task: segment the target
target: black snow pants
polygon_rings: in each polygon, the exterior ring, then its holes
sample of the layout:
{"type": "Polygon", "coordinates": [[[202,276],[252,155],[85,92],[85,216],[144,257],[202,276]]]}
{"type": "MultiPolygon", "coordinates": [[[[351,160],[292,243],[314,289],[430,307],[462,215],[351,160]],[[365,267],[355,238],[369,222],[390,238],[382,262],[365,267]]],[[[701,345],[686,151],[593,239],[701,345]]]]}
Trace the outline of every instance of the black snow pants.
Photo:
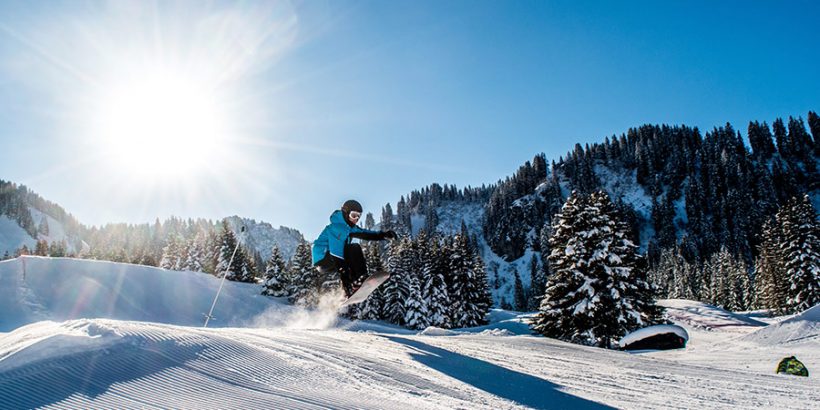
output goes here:
{"type": "Polygon", "coordinates": [[[344,249],[344,259],[337,258],[327,253],[325,256],[317,265],[322,272],[331,272],[338,269],[344,292],[349,297],[361,284],[367,275],[367,268],[365,258],[361,246],[357,243],[346,243],[344,249]]]}

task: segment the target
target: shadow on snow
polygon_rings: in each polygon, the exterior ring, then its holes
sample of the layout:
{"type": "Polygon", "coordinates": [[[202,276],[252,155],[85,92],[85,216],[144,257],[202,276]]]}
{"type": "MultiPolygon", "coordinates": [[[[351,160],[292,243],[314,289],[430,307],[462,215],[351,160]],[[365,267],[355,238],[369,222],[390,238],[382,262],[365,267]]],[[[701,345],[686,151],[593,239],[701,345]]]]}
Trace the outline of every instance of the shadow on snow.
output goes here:
{"type": "Polygon", "coordinates": [[[552,408],[581,409],[611,409],[612,407],[568,394],[560,391],[560,386],[546,380],[530,375],[507,369],[503,367],[484,361],[436,347],[415,340],[392,336],[384,336],[390,340],[414,348],[417,353],[409,353],[415,360],[444,374],[491,394],[514,402],[521,405],[544,409],[552,408]]]}

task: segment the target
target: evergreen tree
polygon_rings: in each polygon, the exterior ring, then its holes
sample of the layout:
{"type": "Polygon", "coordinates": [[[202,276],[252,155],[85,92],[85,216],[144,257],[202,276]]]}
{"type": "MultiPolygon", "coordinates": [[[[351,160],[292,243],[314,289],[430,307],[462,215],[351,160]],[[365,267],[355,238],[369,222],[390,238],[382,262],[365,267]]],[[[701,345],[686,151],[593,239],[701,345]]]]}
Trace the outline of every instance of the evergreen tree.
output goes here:
{"type": "Polygon", "coordinates": [[[816,112],[810,111],[808,114],[808,125],[813,137],[814,148],[814,152],[815,156],[820,156],[820,116],[818,116],[816,112]]]}
{"type": "Polygon", "coordinates": [[[246,254],[242,246],[237,246],[237,240],[234,234],[228,226],[227,220],[224,220],[221,237],[221,241],[216,268],[218,274],[226,272],[226,280],[245,282],[255,282],[255,275],[253,267],[246,254]]]}
{"type": "Polygon", "coordinates": [[[44,216],[43,216],[38,226],[38,234],[45,236],[49,236],[49,225],[46,217],[44,216]]]}
{"type": "Polygon", "coordinates": [[[820,303],[820,225],[817,221],[817,213],[812,205],[808,196],[804,195],[801,199],[793,198],[776,217],[782,228],[782,242],[780,248],[784,263],[783,267],[789,286],[786,304],[789,313],[796,313],[810,308],[820,303]]]}
{"type": "Polygon", "coordinates": [[[285,276],[287,271],[285,262],[281,255],[278,246],[274,245],[271,251],[271,255],[266,264],[264,282],[262,294],[268,296],[280,297],[287,296],[288,278],[285,276]]]}
{"type": "Polygon", "coordinates": [[[704,269],[709,278],[710,284],[708,302],[725,309],[734,311],[745,310],[748,306],[748,302],[751,291],[750,281],[748,277],[747,269],[743,261],[736,258],[724,246],[720,251],[712,255],[705,265],[704,269]]]}
{"type": "Polygon", "coordinates": [[[176,235],[172,235],[168,240],[167,244],[163,249],[162,256],[159,267],[169,270],[181,270],[184,259],[183,253],[185,252],[185,248],[181,238],[176,235]]]}
{"type": "Polygon", "coordinates": [[[785,312],[788,290],[783,261],[780,255],[781,231],[774,218],[764,223],[762,234],[762,240],[758,248],[759,254],[755,263],[755,277],[756,307],[773,310],[777,312],[785,312]]]}
{"type": "Polygon", "coordinates": [[[627,238],[628,226],[619,220],[609,196],[601,192],[586,196],[574,191],[554,220],[549,259],[554,273],[547,282],[546,293],[538,313],[532,323],[533,330],[544,335],[578,343],[607,347],[626,333],[659,320],[660,312],[655,306],[652,297],[652,288],[646,280],[645,271],[637,247],[627,238]]]}
{"type": "MultiPolygon", "coordinates": [[[[370,296],[355,309],[355,317],[367,320],[378,320],[382,319],[381,313],[383,309],[385,296],[383,290],[384,284],[375,290],[370,296]]],[[[366,244],[363,250],[370,276],[377,272],[385,272],[380,251],[381,247],[375,242],[366,244]]]]}
{"type": "Polygon", "coordinates": [[[372,213],[369,212],[366,214],[364,226],[366,230],[374,230],[375,228],[375,221],[372,213]]]}
{"type": "Polygon", "coordinates": [[[441,246],[438,240],[434,239],[430,241],[428,250],[426,253],[427,257],[423,261],[423,274],[424,282],[422,285],[422,295],[427,304],[428,310],[429,325],[444,328],[448,328],[452,327],[448,313],[449,306],[450,302],[447,290],[447,283],[445,279],[446,265],[443,263],[441,246]]]}
{"type": "Polygon", "coordinates": [[[410,255],[412,251],[409,238],[405,237],[398,241],[393,241],[390,245],[387,265],[387,269],[392,276],[383,284],[385,298],[383,307],[382,318],[394,324],[403,325],[406,312],[405,307],[405,302],[408,298],[410,290],[408,277],[412,267],[412,263],[410,255]]]}
{"type": "Polygon", "coordinates": [[[304,242],[298,245],[292,258],[290,263],[288,275],[291,279],[287,287],[287,294],[290,295],[290,300],[296,304],[302,306],[314,306],[318,303],[319,297],[319,293],[323,280],[318,270],[313,267],[312,260],[311,248],[308,243],[304,242]]]}
{"type": "Polygon", "coordinates": [[[513,306],[516,311],[526,311],[527,307],[527,296],[522,282],[519,274],[516,269],[514,276],[514,301],[513,306]]]}
{"type": "Polygon", "coordinates": [[[37,240],[35,248],[34,255],[41,256],[48,256],[48,245],[47,241],[43,240],[37,240]]]}
{"type": "Polygon", "coordinates": [[[474,262],[470,249],[469,240],[465,235],[458,234],[454,237],[449,248],[449,263],[448,267],[449,273],[448,293],[450,297],[450,315],[453,327],[467,327],[476,325],[473,310],[477,295],[473,288],[475,279],[474,262]]]}
{"type": "Polygon", "coordinates": [[[530,293],[528,301],[527,310],[532,311],[537,310],[540,305],[543,294],[545,289],[547,278],[549,275],[549,264],[547,263],[539,264],[536,256],[534,254],[530,266],[532,279],[530,289],[530,293]]]}

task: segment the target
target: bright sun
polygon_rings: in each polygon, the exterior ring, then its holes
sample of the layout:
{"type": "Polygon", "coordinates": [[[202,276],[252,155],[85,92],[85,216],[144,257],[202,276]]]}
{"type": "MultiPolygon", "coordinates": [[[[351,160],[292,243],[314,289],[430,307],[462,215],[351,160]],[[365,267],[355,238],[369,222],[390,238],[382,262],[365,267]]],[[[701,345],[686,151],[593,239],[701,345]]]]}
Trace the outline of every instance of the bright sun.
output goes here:
{"type": "Polygon", "coordinates": [[[204,81],[198,81],[170,70],[155,70],[149,73],[140,73],[119,79],[106,89],[106,94],[100,97],[101,109],[97,112],[99,128],[99,137],[103,154],[118,169],[133,177],[155,181],[166,178],[174,179],[194,177],[206,169],[210,162],[216,160],[225,145],[226,130],[226,113],[212,87],[204,81]]]}

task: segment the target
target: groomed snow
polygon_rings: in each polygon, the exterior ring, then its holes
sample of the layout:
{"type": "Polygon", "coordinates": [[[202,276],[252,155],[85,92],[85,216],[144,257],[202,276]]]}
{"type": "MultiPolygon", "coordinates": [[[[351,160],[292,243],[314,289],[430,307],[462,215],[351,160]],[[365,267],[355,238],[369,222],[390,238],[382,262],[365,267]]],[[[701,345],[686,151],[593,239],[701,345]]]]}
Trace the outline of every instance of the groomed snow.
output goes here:
{"type": "MultiPolygon", "coordinates": [[[[525,316],[494,309],[490,325],[472,329],[412,331],[377,322],[339,320],[331,308],[304,312],[276,299],[256,298],[256,288],[229,282],[214,315],[230,319],[230,327],[201,329],[199,322],[200,298],[210,301],[219,283],[215,277],[103,262],[27,258],[27,275],[23,280],[19,259],[0,263],[0,324],[19,323],[22,327],[1,329],[0,340],[0,403],[9,408],[236,408],[493,409],[526,408],[813,408],[820,400],[817,377],[803,378],[776,375],[770,358],[747,354],[747,345],[737,343],[739,329],[727,333],[720,328],[688,327],[692,349],[636,354],[574,345],[529,334],[525,316]],[[736,360],[743,354],[747,363],[763,360],[769,369],[746,368],[736,360]],[[37,312],[24,320],[15,316],[22,312],[37,312]],[[192,289],[178,294],[160,287],[178,290],[187,286],[192,289]],[[80,310],[60,311],[66,306],[86,306],[80,310]],[[137,313],[146,319],[124,318],[137,313]],[[19,306],[5,299],[11,295],[19,306]]],[[[811,372],[819,367],[817,345],[801,345],[795,353],[811,372]]],[[[687,310],[691,324],[699,320],[694,310],[687,310]]],[[[748,325],[749,332],[764,327],[748,325]]],[[[674,302],[683,309],[685,301],[674,302]]],[[[760,352],[771,348],[758,345],[760,352]]]]}

